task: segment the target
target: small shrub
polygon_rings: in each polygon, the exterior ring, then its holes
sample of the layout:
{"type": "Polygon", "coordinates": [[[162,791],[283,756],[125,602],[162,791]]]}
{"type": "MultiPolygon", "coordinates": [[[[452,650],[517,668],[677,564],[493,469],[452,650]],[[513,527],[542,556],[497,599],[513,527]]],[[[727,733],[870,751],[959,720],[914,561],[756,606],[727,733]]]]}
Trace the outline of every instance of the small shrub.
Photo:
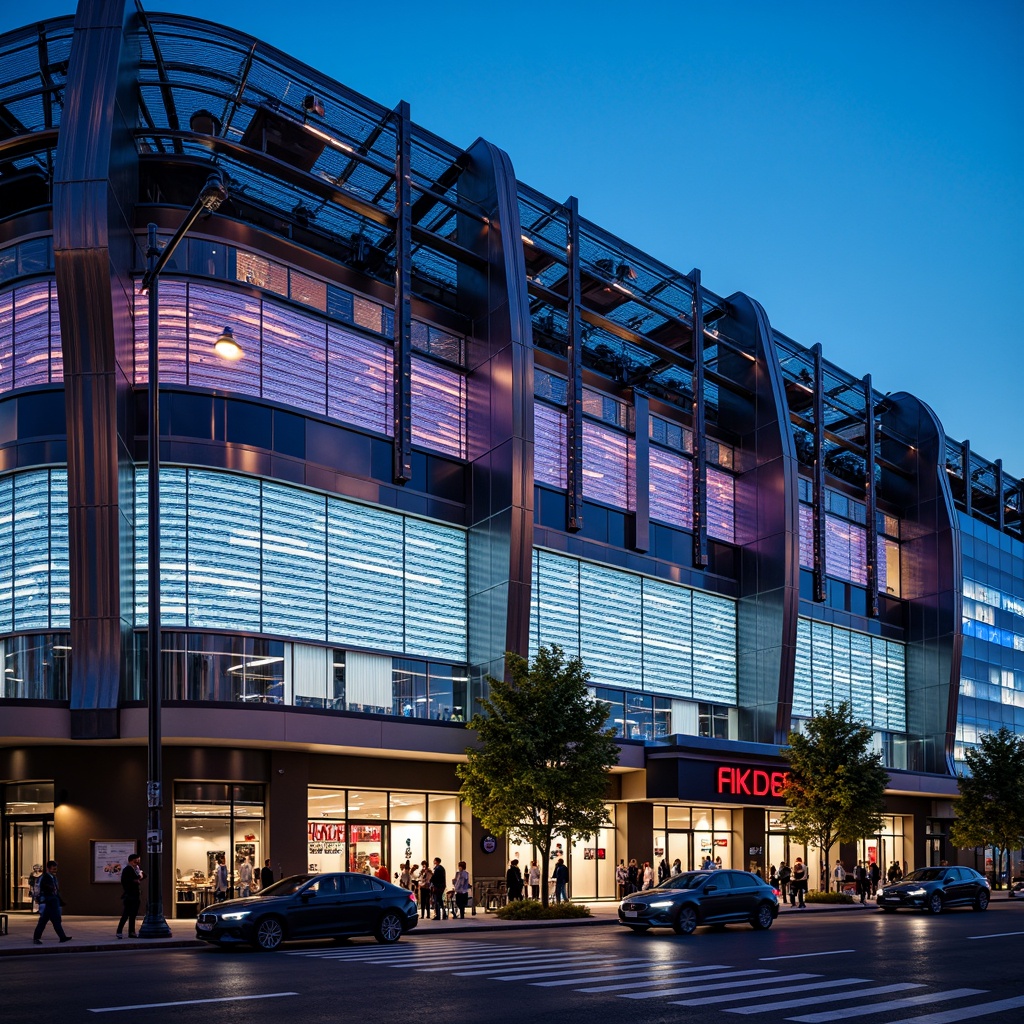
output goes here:
{"type": "Polygon", "coordinates": [[[806,902],[810,903],[827,904],[853,904],[855,901],[853,895],[845,892],[825,891],[813,891],[806,894],[806,902]]]}
{"type": "Polygon", "coordinates": [[[553,920],[591,917],[590,909],[586,905],[569,902],[551,903],[546,909],[539,900],[528,899],[511,901],[496,911],[498,919],[519,921],[532,920],[553,920]]]}

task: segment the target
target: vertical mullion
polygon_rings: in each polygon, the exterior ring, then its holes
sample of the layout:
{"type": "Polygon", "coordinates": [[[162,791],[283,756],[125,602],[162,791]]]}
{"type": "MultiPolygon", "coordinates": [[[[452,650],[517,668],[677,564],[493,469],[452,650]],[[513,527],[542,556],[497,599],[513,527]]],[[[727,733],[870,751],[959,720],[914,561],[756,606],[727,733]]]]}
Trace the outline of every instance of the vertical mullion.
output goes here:
{"type": "Polygon", "coordinates": [[[875,478],[875,449],[876,439],[875,414],[871,375],[866,375],[863,380],[865,405],[866,445],[865,468],[866,524],[866,548],[868,603],[868,615],[877,618],[879,614],[878,583],[878,569],[877,508],[875,478]]]}
{"type": "Polygon", "coordinates": [[[972,506],[972,488],[973,482],[971,476],[971,449],[969,440],[965,440],[961,445],[962,467],[962,473],[965,489],[965,501],[966,511],[969,516],[973,515],[972,506]]]}
{"type": "Polygon", "coordinates": [[[813,449],[812,480],[813,546],[814,601],[823,603],[827,598],[826,588],[827,564],[826,559],[825,478],[824,455],[824,385],[822,348],[819,342],[813,348],[813,449]]]}
{"type": "Polygon", "coordinates": [[[568,531],[576,532],[582,529],[584,492],[583,483],[582,338],[580,308],[579,222],[577,197],[571,196],[566,202],[567,218],[567,383],[566,454],[567,516],[566,526],[568,531]]]}
{"type": "Polygon", "coordinates": [[[411,213],[411,132],[409,103],[401,101],[392,113],[396,127],[395,183],[395,276],[393,330],[393,476],[395,483],[406,483],[412,479],[411,422],[411,317],[412,272],[411,213]]]}
{"type": "Polygon", "coordinates": [[[689,276],[692,284],[691,314],[693,338],[692,410],[693,442],[692,485],[693,507],[693,532],[692,563],[695,568],[706,568],[708,564],[707,509],[707,468],[705,435],[706,427],[704,345],[703,307],[700,269],[694,268],[689,276]]]}

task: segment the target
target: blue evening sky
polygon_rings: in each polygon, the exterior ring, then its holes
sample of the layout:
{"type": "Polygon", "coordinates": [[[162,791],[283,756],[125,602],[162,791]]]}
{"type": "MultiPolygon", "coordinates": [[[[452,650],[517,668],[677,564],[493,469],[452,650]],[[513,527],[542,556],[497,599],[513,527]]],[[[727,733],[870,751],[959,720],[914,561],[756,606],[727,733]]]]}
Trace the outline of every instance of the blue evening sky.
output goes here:
{"type": "MultiPolygon", "coordinates": [[[[705,285],[722,296],[741,290],[761,302],[774,326],[807,347],[821,341],[826,357],[858,377],[871,372],[877,390],[912,392],[935,409],[948,434],[1022,478],[1024,469],[1024,4],[1017,0],[866,2],[559,2],[531,5],[390,1],[383,3],[153,0],[147,8],[199,15],[253,34],[386,106],[409,100],[414,120],[457,145],[467,145],[481,135],[508,151],[519,178],[557,200],[576,194],[583,215],[683,272],[700,266],[705,285]]],[[[0,5],[0,29],[73,10],[73,0],[0,5]]]]}

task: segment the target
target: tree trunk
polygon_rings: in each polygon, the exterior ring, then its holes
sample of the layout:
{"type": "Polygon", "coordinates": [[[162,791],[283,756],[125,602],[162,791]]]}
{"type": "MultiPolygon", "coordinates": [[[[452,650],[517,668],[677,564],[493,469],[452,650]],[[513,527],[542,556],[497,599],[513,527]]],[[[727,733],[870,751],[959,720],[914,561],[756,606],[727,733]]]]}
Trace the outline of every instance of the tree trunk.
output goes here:
{"type": "Polygon", "coordinates": [[[552,838],[549,832],[545,845],[541,849],[541,855],[542,859],[541,868],[541,902],[543,907],[547,908],[549,904],[548,886],[550,854],[552,838]]]}

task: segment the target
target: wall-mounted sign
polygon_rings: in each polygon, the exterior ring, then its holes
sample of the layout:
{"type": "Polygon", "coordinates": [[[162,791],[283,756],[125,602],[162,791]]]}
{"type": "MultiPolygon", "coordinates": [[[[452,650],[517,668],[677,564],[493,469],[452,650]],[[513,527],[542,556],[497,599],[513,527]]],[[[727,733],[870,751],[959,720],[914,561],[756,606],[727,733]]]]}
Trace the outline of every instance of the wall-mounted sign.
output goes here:
{"type": "Polygon", "coordinates": [[[602,860],[606,859],[606,848],[584,848],[584,860],[602,860]]]}
{"type": "Polygon", "coordinates": [[[772,771],[738,766],[720,765],[717,770],[717,792],[724,795],[760,797],[769,796],[779,798],[783,797],[789,773],[781,770],[772,771]]]}
{"type": "Polygon", "coordinates": [[[492,835],[488,834],[483,837],[480,842],[481,850],[487,854],[493,854],[497,848],[498,844],[497,839],[492,835]]]}
{"type": "Polygon", "coordinates": [[[344,843],[346,839],[345,832],[346,828],[345,823],[337,822],[309,821],[307,826],[309,842],[322,842],[344,843]]]}
{"type": "Polygon", "coordinates": [[[92,845],[93,859],[93,882],[101,882],[120,883],[122,871],[128,862],[128,856],[136,852],[137,846],[135,841],[93,841],[92,845]]]}

